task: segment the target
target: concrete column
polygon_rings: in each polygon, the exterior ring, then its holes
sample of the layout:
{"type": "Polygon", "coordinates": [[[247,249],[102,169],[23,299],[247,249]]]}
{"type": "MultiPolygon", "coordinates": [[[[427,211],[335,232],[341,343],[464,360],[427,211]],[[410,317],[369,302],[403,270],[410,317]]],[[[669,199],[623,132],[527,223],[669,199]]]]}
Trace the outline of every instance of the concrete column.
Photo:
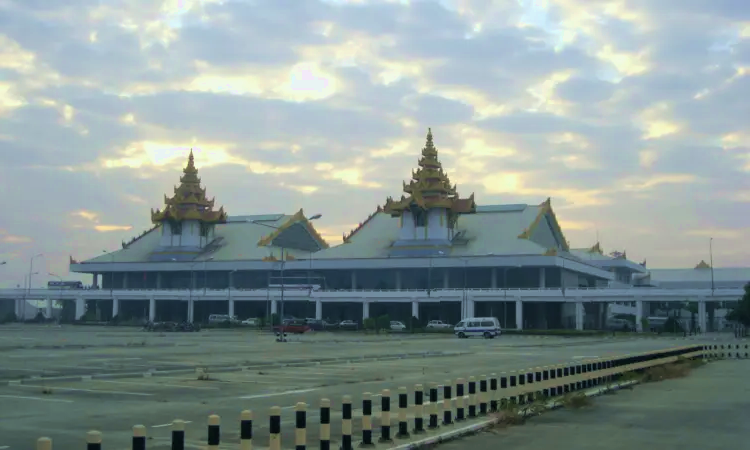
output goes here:
{"type": "Polygon", "coordinates": [[[122,289],[128,289],[128,272],[123,272],[123,276],[122,289]]]}
{"type": "Polygon", "coordinates": [[[23,307],[22,305],[24,301],[23,299],[16,299],[14,303],[14,311],[17,318],[17,319],[21,320],[23,319],[22,315],[23,311],[23,307]]]}
{"type": "Polygon", "coordinates": [[[195,299],[193,298],[188,301],[187,308],[187,321],[192,323],[193,321],[194,323],[194,305],[195,299]]]}
{"type": "Polygon", "coordinates": [[[51,298],[47,298],[45,306],[46,306],[45,316],[47,319],[51,319],[53,315],[53,301],[51,298]]]}
{"type": "Polygon", "coordinates": [[[419,317],[419,302],[415,300],[412,300],[412,317],[420,318],[419,317]]]}
{"type": "Polygon", "coordinates": [[[396,269],[395,276],[395,280],[396,290],[401,290],[402,283],[402,279],[400,270],[396,269]]]}
{"type": "Polygon", "coordinates": [[[318,320],[322,320],[323,310],[322,300],[316,298],[315,303],[315,319],[318,320]]]}
{"type": "Polygon", "coordinates": [[[636,329],[639,333],[647,330],[643,330],[643,326],[642,322],[643,316],[643,301],[641,300],[637,300],[636,302],[636,306],[635,321],[636,329]]]}
{"type": "Polygon", "coordinates": [[[369,309],[370,303],[365,300],[363,303],[363,322],[366,318],[367,320],[370,316],[370,307],[369,309]]]}
{"type": "Polygon", "coordinates": [[[705,333],[707,329],[707,321],[706,300],[698,300],[698,325],[701,333],[705,333]]]}
{"type": "Polygon", "coordinates": [[[85,300],[82,298],[77,298],[75,301],[75,320],[81,320],[85,314],[85,300]]]}
{"type": "Polygon", "coordinates": [[[519,330],[523,330],[523,302],[521,299],[517,299],[515,303],[516,303],[516,308],[515,312],[516,320],[516,329],[519,330]]]}
{"type": "Polygon", "coordinates": [[[492,267],[491,270],[491,288],[496,289],[497,287],[497,269],[496,267],[492,267]]]}
{"type": "Polygon", "coordinates": [[[352,290],[356,290],[357,288],[357,276],[356,271],[352,271],[351,274],[351,288],[352,290]]]}
{"type": "Polygon", "coordinates": [[[113,297],[112,302],[112,316],[113,318],[119,315],[120,303],[119,299],[113,297]]]}
{"type": "Polygon", "coordinates": [[[156,289],[161,289],[162,287],[162,274],[161,272],[157,272],[156,277],[156,289]]]}
{"type": "Polygon", "coordinates": [[[466,311],[466,318],[470,318],[475,316],[475,302],[471,297],[467,298],[466,311]]]}
{"type": "Polygon", "coordinates": [[[445,269],[443,272],[443,288],[445,289],[449,289],[450,286],[449,275],[450,274],[449,269],[445,269]]]}
{"type": "Polygon", "coordinates": [[[232,317],[235,315],[235,300],[230,298],[228,301],[228,314],[231,318],[232,317]]]}
{"type": "Polygon", "coordinates": [[[278,314],[278,306],[277,301],[276,299],[272,299],[271,302],[271,314],[278,314]]]}
{"type": "Polygon", "coordinates": [[[584,330],[584,322],[585,312],[584,305],[582,301],[576,301],[575,304],[575,314],[576,330],[584,330]]]}
{"type": "Polygon", "coordinates": [[[543,289],[546,288],[546,271],[544,267],[540,267],[539,270],[539,288],[543,289]]]}
{"type": "Polygon", "coordinates": [[[155,320],[156,310],[156,304],[155,297],[154,299],[153,297],[149,299],[149,315],[148,320],[152,322],[155,320]]]}
{"type": "Polygon", "coordinates": [[[94,273],[93,276],[92,285],[95,287],[99,287],[99,275],[98,273],[94,273]]]}

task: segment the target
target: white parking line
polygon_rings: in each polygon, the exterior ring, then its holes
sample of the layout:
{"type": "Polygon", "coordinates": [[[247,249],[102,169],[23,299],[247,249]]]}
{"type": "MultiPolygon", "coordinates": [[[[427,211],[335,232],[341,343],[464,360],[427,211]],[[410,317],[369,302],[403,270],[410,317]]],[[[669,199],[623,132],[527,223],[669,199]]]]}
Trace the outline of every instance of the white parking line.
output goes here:
{"type": "Polygon", "coordinates": [[[238,397],[241,399],[254,399],[271,397],[278,396],[297,394],[312,392],[318,390],[317,388],[313,388],[309,389],[296,390],[288,391],[263,394],[238,397]]]}
{"type": "Polygon", "coordinates": [[[0,450],[3,450],[11,448],[8,446],[0,446],[0,450]]]}
{"type": "MultiPolygon", "coordinates": [[[[152,428],[159,428],[168,427],[172,425],[174,423],[166,423],[168,424],[153,425],[152,428]]],[[[185,421],[182,423],[187,424],[192,423],[192,421],[185,421]]]]}
{"type": "MultiPolygon", "coordinates": [[[[11,398],[31,400],[44,401],[64,403],[73,403],[73,400],[56,399],[36,397],[23,396],[5,395],[0,395],[0,398],[11,398]]],[[[4,447],[0,447],[1,450],[4,447]]]]}
{"type": "Polygon", "coordinates": [[[192,386],[171,384],[153,383],[128,382],[126,381],[101,380],[96,380],[97,382],[118,384],[135,385],[151,387],[169,387],[190,389],[205,390],[221,390],[217,387],[206,387],[192,386]]]}
{"type": "Polygon", "coordinates": [[[114,394],[125,395],[142,396],[152,396],[155,394],[145,393],[130,392],[118,391],[96,390],[90,389],[72,388],[43,386],[39,385],[33,385],[23,384],[21,385],[13,385],[16,387],[34,388],[38,389],[43,388],[49,388],[53,390],[62,391],[89,392],[87,393],[114,394]]]}

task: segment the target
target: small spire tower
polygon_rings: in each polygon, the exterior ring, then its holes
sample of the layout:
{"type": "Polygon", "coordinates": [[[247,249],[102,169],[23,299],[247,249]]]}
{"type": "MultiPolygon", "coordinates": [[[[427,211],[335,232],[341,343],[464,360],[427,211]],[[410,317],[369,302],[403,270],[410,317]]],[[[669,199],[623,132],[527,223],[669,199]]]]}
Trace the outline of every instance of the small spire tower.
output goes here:
{"type": "Polygon", "coordinates": [[[446,240],[450,241],[453,237],[457,219],[460,214],[467,214],[476,212],[476,206],[473,193],[468,199],[461,199],[457,193],[456,186],[451,184],[449,177],[443,170],[442,165],[438,158],[438,151],[434,145],[432,131],[428,129],[425,146],[422,150],[416,171],[412,170],[412,179],[409,184],[403,183],[403,190],[408,196],[402,195],[400,201],[389,197],[386,202],[384,211],[394,217],[400,217],[401,234],[400,240],[446,240]]]}
{"type": "Polygon", "coordinates": [[[164,200],[165,206],[163,210],[151,210],[151,217],[154,224],[162,225],[161,247],[187,247],[200,249],[204,247],[214,239],[214,228],[217,223],[226,223],[227,215],[221,206],[218,211],[213,210],[215,200],[206,198],[206,190],[200,186],[200,180],[195,164],[192,148],[188,158],[187,166],[183,170],[183,174],[180,178],[180,185],[174,188],[174,195],[170,198],[165,195],[164,200]]]}

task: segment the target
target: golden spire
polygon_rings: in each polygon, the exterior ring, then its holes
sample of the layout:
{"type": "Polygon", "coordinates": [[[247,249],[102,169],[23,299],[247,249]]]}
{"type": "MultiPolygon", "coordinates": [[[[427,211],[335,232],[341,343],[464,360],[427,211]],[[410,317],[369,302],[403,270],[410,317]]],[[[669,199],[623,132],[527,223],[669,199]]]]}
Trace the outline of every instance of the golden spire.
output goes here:
{"type": "Polygon", "coordinates": [[[432,208],[445,208],[458,213],[470,213],[475,212],[476,206],[473,199],[473,195],[468,199],[459,199],[455,185],[451,185],[448,175],[443,172],[442,165],[438,158],[438,151],[434,144],[431,129],[428,129],[425,145],[422,150],[417,170],[412,172],[412,180],[409,184],[403,183],[403,190],[409,197],[402,196],[401,200],[395,201],[389,197],[384,207],[384,211],[394,216],[399,216],[403,210],[408,209],[415,205],[425,210],[432,208]]]}
{"type": "Polygon", "coordinates": [[[192,219],[212,223],[224,223],[227,216],[222,207],[217,211],[213,211],[214,199],[208,200],[205,189],[200,187],[200,179],[195,165],[193,153],[191,148],[186,167],[182,170],[184,175],[180,177],[180,185],[174,188],[174,194],[173,198],[164,197],[165,207],[163,211],[158,210],[152,212],[152,223],[159,223],[167,220],[178,221],[192,219]]]}

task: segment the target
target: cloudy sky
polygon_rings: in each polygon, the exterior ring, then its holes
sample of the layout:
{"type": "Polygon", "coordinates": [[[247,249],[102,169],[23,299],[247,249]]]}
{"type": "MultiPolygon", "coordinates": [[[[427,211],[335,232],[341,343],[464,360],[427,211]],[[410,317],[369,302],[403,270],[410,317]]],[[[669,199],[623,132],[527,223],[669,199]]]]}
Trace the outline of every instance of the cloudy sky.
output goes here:
{"type": "Polygon", "coordinates": [[[606,251],[625,249],[632,260],[647,258],[651,267],[690,267],[708,256],[709,237],[713,237],[716,266],[750,265],[750,244],[745,233],[750,222],[750,4],[747,0],[253,0],[0,0],[0,253],[2,285],[22,284],[31,255],[45,253],[35,261],[36,283],[46,282],[51,271],[67,279],[68,254],[79,260],[95,256],[150,227],[150,208],[162,207],[163,193],[170,193],[192,146],[207,192],[232,215],[304,211],[324,214],[318,225],[333,244],[391,195],[400,196],[401,183],[415,166],[427,127],[432,127],[444,166],[464,197],[474,191],[479,204],[539,203],[549,196],[573,247],[594,245],[597,233],[606,251]]]}

